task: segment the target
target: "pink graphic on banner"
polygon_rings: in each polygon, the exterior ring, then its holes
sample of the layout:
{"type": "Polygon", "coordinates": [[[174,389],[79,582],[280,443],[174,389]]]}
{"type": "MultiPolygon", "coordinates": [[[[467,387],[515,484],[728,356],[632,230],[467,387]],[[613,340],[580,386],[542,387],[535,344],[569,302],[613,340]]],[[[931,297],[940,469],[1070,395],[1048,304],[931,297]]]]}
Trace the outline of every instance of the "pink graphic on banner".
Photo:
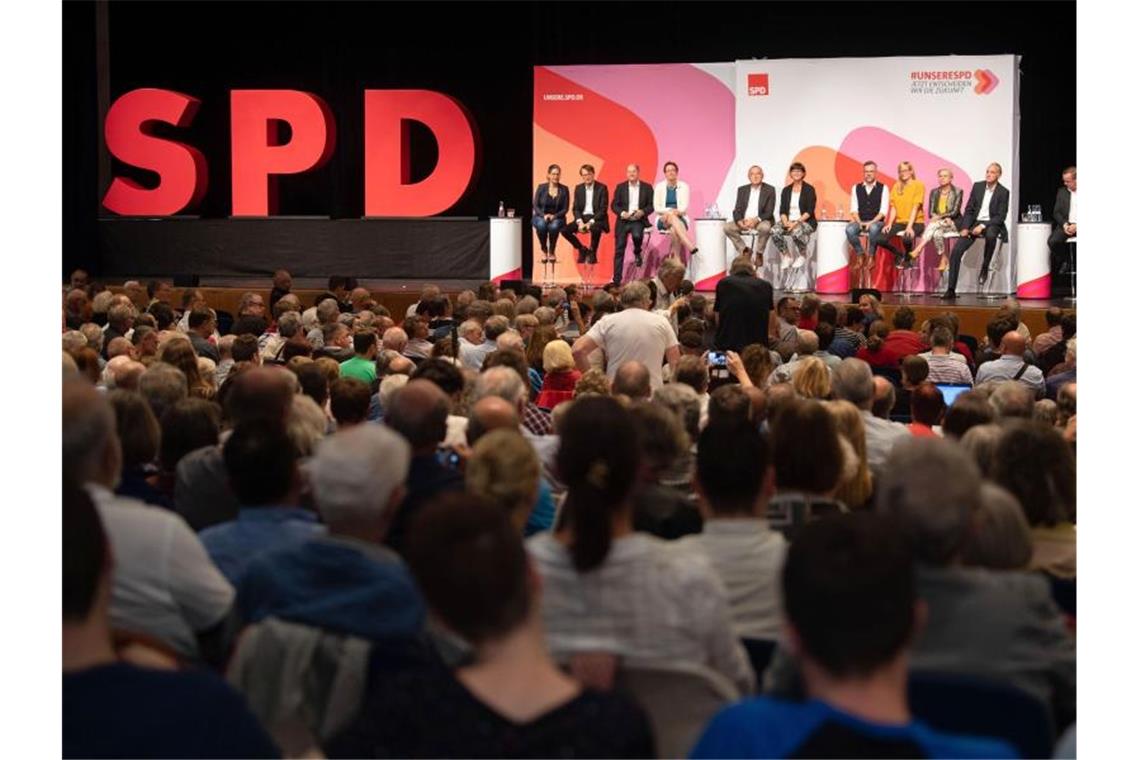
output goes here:
{"type": "Polygon", "coordinates": [[[963,203],[972,183],[969,176],[965,170],[949,161],[891,132],[877,127],[866,126],[850,131],[840,146],[839,152],[859,161],[873,160],[878,164],[879,172],[892,178],[887,184],[892,186],[897,176],[897,164],[903,161],[911,161],[917,178],[924,178],[927,194],[935,185],[938,169],[947,168],[953,172],[953,184],[965,193],[963,203]]]}
{"type": "Polygon", "coordinates": [[[1022,283],[1017,286],[1017,295],[1019,298],[1040,299],[1049,299],[1051,296],[1051,275],[1047,274],[1043,276],[1027,282],[1022,283]]]}

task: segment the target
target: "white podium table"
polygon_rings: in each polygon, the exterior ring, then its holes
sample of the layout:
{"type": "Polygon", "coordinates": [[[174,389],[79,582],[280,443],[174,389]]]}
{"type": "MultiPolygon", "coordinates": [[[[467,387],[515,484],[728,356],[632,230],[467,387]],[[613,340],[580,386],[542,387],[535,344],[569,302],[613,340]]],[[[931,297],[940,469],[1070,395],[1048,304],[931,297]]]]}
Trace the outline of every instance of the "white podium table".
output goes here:
{"type": "Polygon", "coordinates": [[[1016,273],[1017,277],[1016,293],[1019,298],[1046,299],[1051,297],[1050,251],[1048,245],[1048,239],[1052,231],[1052,224],[1048,222],[1022,222],[1017,225],[1016,273]]]}
{"type": "Polygon", "coordinates": [[[848,247],[845,231],[848,222],[844,220],[819,219],[817,223],[815,254],[816,258],[816,270],[815,291],[822,294],[844,294],[850,292],[848,247]]]}
{"type": "Polygon", "coordinates": [[[712,291],[716,289],[716,285],[729,271],[732,259],[736,256],[736,251],[724,234],[723,226],[726,220],[722,218],[696,218],[695,223],[695,241],[699,251],[690,263],[689,277],[697,291],[712,291]]]}
{"type": "Polygon", "coordinates": [[[522,279],[522,242],[523,218],[493,217],[490,220],[489,265],[489,279],[497,283],[505,279],[522,279]]]}

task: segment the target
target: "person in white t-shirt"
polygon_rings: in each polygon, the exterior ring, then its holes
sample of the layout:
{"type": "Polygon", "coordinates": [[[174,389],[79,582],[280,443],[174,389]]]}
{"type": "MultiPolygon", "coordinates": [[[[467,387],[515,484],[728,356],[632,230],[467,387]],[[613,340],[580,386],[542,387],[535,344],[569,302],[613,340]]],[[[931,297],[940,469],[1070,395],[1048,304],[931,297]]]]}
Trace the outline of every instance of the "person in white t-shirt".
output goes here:
{"type": "Polygon", "coordinates": [[[655,390],[663,385],[662,366],[666,361],[673,367],[681,356],[678,341],[668,319],[650,311],[652,303],[648,287],[643,282],[632,282],[625,287],[621,296],[623,311],[605,316],[593,325],[588,332],[573,344],[573,353],[577,367],[584,372],[590,368],[589,357],[594,350],[601,349],[605,359],[607,375],[612,382],[619,366],[629,361],[639,361],[649,369],[652,388],[655,390]]]}

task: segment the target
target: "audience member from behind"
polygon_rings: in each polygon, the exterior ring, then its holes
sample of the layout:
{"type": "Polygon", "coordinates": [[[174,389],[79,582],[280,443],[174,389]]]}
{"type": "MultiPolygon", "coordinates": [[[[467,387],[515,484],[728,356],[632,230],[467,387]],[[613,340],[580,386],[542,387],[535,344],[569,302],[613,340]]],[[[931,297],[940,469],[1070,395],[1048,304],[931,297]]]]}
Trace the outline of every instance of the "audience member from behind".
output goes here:
{"type": "MultiPolygon", "coordinates": [[[[538,526],[532,524],[532,514],[539,495],[541,472],[541,463],[534,449],[517,430],[517,417],[515,417],[515,429],[496,429],[481,435],[474,444],[465,469],[467,491],[501,508],[521,535],[532,535],[538,526]]],[[[488,402],[493,414],[504,414],[509,420],[513,415],[506,415],[509,404],[499,397],[487,397],[478,403],[488,402]]]]}
{"type": "Polygon", "coordinates": [[[846,506],[834,499],[834,493],[842,481],[848,457],[854,466],[854,455],[845,439],[840,438],[835,420],[820,401],[797,400],[785,405],[777,414],[772,422],[769,440],[772,450],[776,492],[769,502],[767,515],[769,524],[791,541],[805,523],[823,516],[846,511],[846,506]]]}
{"type": "Polygon", "coordinates": [[[1030,569],[1043,571],[1056,578],[1071,579],[1076,577],[1076,458],[1058,430],[1035,422],[1026,421],[1008,424],[994,454],[993,481],[1010,491],[1020,502],[1032,532],[1033,552],[1030,569]]]}
{"type": "Polygon", "coordinates": [[[833,394],[835,398],[849,401],[859,409],[863,417],[866,436],[867,459],[873,473],[878,474],[895,443],[910,437],[910,433],[904,425],[876,417],[871,412],[875,389],[874,382],[870,367],[867,363],[855,358],[843,359],[840,366],[835,372],[833,380],[833,394]]]}
{"type": "Polygon", "coordinates": [[[946,411],[943,418],[942,431],[945,437],[952,439],[961,439],[973,426],[991,423],[995,417],[994,411],[987,398],[980,391],[969,391],[959,395],[954,402],[946,411]]]}
{"type": "Polygon", "coordinates": [[[945,410],[945,402],[941,392],[936,385],[927,381],[918,384],[911,393],[910,406],[912,421],[907,427],[914,436],[921,437],[934,437],[938,435],[933,429],[941,423],[945,410]]]}
{"type": "Polygon", "coordinates": [[[413,451],[407,481],[407,494],[396,514],[386,540],[387,545],[401,553],[410,521],[425,504],[440,494],[463,489],[463,477],[461,473],[442,464],[437,456],[437,450],[447,434],[447,419],[450,408],[449,397],[434,382],[424,379],[413,379],[394,393],[390,409],[385,410],[385,423],[406,439],[413,451]]]}
{"type": "Polygon", "coordinates": [[[987,481],[981,485],[981,499],[974,526],[963,550],[962,564],[996,570],[1023,570],[1028,567],[1033,551],[1033,546],[1029,526],[1016,498],[1005,489],[987,481]]]}
{"type": "Polygon", "coordinates": [[[832,400],[824,404],[835,420],[838,432],[850,445],[857,463],[853,473],[845,472],[840,484],[833,496],[852,510],[858,510],[869,506],[869,501],[872,495],[873,481],[867,459],[866,436],[862,415],[854,405],[844,400],[832,400]]]}
{"type": "Polygon", "coordinates": [[[661,405],[647,402],[639,402],[631,405],[629,409],[634,421],[641,450],[642,465],[633,495],[634,508],[633,528],[666,539],[674,539],[701,531],[702,519],[696,504],[689,497],[689,484],[685,482],[683,491],[663,483],[664,479],[674,472],[679,461],[688,455],[689,439],[677,416],[661,405]]]}
{"type": "MultiPolygon", "coordinates": [[[[685,547],[632,530],[631,491],[640,462],[636,429],[631,416],[615,399],[601,397],[578,398],[564,420],[557,459],[558,471],[568,490],[563,508],[564,524],[554,533],[542,533],[528,539],[527,546],[543,580],[545,595],[542,611],[549,646],[556,655],[572,655],[572,673],[602,652],[615,657],[687,662],[711,667],[748,693],[755,679],[741,643],[733,635],[727,599],[712,567],[685,547]]],[[[616,660],[609,659],[610,665],[591,668],[598,683],[611,683],[616,660]]]]}
{"type": "Polygon", "coordinates": [[[544,642],[542,588],[515,527],[501,509],[468,495],[454,495],[424,509],[414,522],[407,548],[408,562],[435,618],[448,630],[474,646],[473,661],[451,672],[441,668],[396,674],[375,688],[353,725],[323,748],[329,757],[653,757],[654,753],[649,723],[639,707],[618,694],[590,691],[562,672],[549,655],[544,642]],[[441,730],[440,715],[447,715],[445,730],[441,730]]]}
{"type": "Polygon", "coordinates": [[[907,703],[908,652],[923,629],[927,611],[917,595],[912,553],[903,534],[888,521],[870,514],[840,516],[807,526],[789,548],[782,583],[789,646],[800,664],[807,700],[803,702],[784,702],[765,697],[750,699],[722,710],[712,721],[691,755],[696,758],[751,757],[931,757],[984,758],[1017,757],[1011,746],[995,740],[943,734],[914,719],[907,703]]]}
{"type": "Polygon", "coordinates": [[[990,380],[1016,380],[1031,389],[1037,398],[1043,397],[1045,390],[1045,380],[1042,371],[1025,359],[1026,347],[1026,339],[1015,331],[1005,333],[1000,345],[1000,357],[978,367],[976,382],[980,384],[990,380]]]}
{"type": "Polygon", "coordinates": [[[682,539],[684,543],[704,553],[726,588],[735,635],[739,638],[774,642],[780,633],[779,576],[784,560],[787,543],[783,536],[769,527],[766,517],[768,500],[772,494],[774,483],[767,445],[753,427],[742,426],[727,430],[705,429],[698,442],[697,470],[694,484],[704,521],[702,533],[682,539]]]}
{"type": "Polygon", "coordinates": [[[112,550],[113,539],[103,525],[90,496],[78,486],[65,484],[63,492],[62,587],[62,757],[277,757],[279,752],[239,695],[220,678],[204,670],[179,671],[132,665],[118,658],[112,644],[113,577],[121,572],[120,555],[112,550]]]}
{"type": "Polygon", "coordinates": [[[329,404],[332,415],[336,422],[339,430],[365,422],[367,418],[372,398],[369,386],[363,381],[355,377],[341,377],[331,383],[329,387],[329,404]]]}
{"type": "Polygon", "coordinates": [[[396,433],[380,425],[365,425],[338,432],[323,442],[308,466],[315,504],[329,533],[263,553],[251,561],[238,589],[237,606],[246,622],[254,623],[270,617],[374,641],[407,642],[423,633],[425,610],[414,582],[400,557],[382,544],[404,495],[404,484],[411,457],[410,446],[396,433]]]}
{"type": "Polygon", "coordinates": [[[121,450],[114,413],[106,400],[85,381],[72,379],[64,382],[62,418],[62,458],[65,478],[84,484],[99,512],[117,562],[113,578],[110,614],[114,628],[148,634],[174,650],[180,657],[220,660],[225,642],[225,624],[233,599],[233,588],[212,563],[197,536],[177,516],[164,509],[150,507],[137,500],[112,494],[120,473],[121,450]]]}
{"type": "Polygon", "coordinates": [[[647,400],[651,397],[653,391],[650,372],[640,361],[630,361],[621,365],[613,376],[612,385],[612,393],[616,396],[624,396],[632,401],[647,400]]]}
{"type": "Polygon", "coordinates": [[[121,443],[122,467],[119,483],[115,491],[117,495],[130,497],[154,505],[172,509],[172,501],[157,489],[153,483],[156,474],[154,463],[158,453],[160,438],[159,425],[145,400],[139,394],[121,390],[116,390],[109,393],[107,397],[115,412],[118,435],[121,443]]]}
{"type": "Polygon", "coordinates": [[[223,445],[223,455],[229,483],[241,506],[236,519],[206,528],[200,535],[203,544],[219,569],[234,585],[238,585],[249,563],[257,554],[324,533],[314,513],[300,506],[301,476],[298,467],[298,452],[282,424],[269,421],[250,421],[237,426],[223,445]]]}

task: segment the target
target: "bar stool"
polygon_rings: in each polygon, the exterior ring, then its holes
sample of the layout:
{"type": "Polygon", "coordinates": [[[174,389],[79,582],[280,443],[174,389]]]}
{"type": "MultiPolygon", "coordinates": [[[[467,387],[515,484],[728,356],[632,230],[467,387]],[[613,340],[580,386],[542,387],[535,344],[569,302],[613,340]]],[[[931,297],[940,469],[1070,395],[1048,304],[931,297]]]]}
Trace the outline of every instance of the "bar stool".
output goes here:
{"type": "MultiPolygon", "coordinates": [[[[752,253],[753,264],[756,264],[756,257],[758,256],[763,259],[765,251],[758,251],[757,246],[759,238],[759,229],[751,229],[749,230],[742,230],[740,233],[742,239],[749,238],[751,241],[748,246],[752,253]]],[[[765,249],[767,246],[767,239],[766,244],[765,249]]]]}
{"type": "Polygon", "coordinates": [[[1065,300],[1076,303],[1077,299],[1076,274],[1075,264],[1076,260],[1077,236],[1067,238],[1066,243],[1068,247],[1069,263],[1069,270],[1071,293],[1065,300]]]}
{"type": "Polygon", "coordinates": [[[1009,292],[1003,293],[994,293],[990,292],[993,284],[994,277],[1000,269],[999,264],[999,257],[1003,253],[1004,247],[1003,240],[999,237],[996,241],[995,249],[991,260],[989,269],[981,290],[977,295],[978,299],[989,301],[997,301],[1004,300],[1009,296],[1009,292]]]}
{"type": "MultiPolygon", "coordinates": [[[[871,282],[872,278],[871,271],[877,250],[877,246],[875,251],[869,251],[866,257],[867,263],[857,269],[857,283],[856,287],[861,289],[871,287],[871,282]]],[[[870,236],[869,231],[861,231],[858,236],[860,239],[864,240],[864,250],[870,249],[870,236]]],[[[861,256],[852,249],[852,253],[854,257],[861,256]]],[[[850,268],[854,264],[848,264],[850,268]]]]}

